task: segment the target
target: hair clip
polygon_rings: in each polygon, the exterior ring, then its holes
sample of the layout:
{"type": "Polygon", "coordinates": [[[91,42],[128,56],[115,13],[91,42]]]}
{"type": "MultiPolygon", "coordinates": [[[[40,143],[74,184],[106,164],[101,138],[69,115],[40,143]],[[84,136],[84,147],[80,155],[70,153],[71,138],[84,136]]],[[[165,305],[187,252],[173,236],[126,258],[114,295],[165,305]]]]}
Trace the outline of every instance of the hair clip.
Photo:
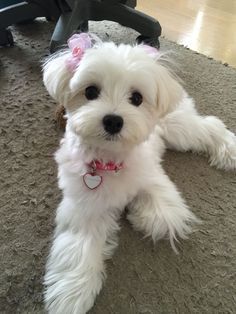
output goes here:
{"type": "Polygon", "coordinates": [[[86,50],[92,47],[92,39],[88,33],[82,33],[78,34],[75,34],[71,37],[69,38],[68,43],[68,47],[69,47],[71,51],[71,55],[69,57],[66,61],[66,63],[68,70],[72,72],[76,70],[76,69],[79,65],[82,58],[86,50]]]}

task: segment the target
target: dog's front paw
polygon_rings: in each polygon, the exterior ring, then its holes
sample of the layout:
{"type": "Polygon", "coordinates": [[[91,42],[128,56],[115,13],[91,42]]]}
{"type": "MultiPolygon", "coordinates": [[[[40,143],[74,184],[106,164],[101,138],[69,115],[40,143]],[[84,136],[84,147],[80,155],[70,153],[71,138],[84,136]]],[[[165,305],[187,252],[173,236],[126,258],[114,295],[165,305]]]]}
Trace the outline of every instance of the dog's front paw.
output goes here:
{"type": "Polygon", "coordinates": [[[228,170],[235,170],[236,168],[236,136],[231,132],[227,130],[226,129],[225,135],[221,143],[222,144],[217,145],[214,149],[210,155],[210,164],[214,166],[219,169],[228,170]]]}
{"type": "Polygon", "coordinates": [[[46,309],[49,314],[83,314],[87,313],[94,303],[96,297],[100,290],[102,286],[102,278],[92,278],[95,280],[91,280],[90,276],[88,274],[88,278],[81,278],[78,276],[75,277],[69,270],[68,272],[60,275],[51,273],[46,274],[45,282],[46,284],[50,281],[53,281],[53,277],[56,275],[57,279],[52,285],[48,285],[46,289],[45,296],[45,305],[46,309]],[[61,277],[59,280],[59,276],[61,277]]]}
{"type": "Polygon", "coordinates": [[[85,314],[93,305],[96,297],[101,289],[104,277],[104,271],[102,253],[102,247],[100,241],[93,241],[91,237],[87,237],[79,233],[74,234],[74,233],[67,231],[57,235],[54,240],[46,267],[46,272],[44,280],[45,290],[45,295],[44,299],[47,311],[51,314],[85,314]]]}
{"type": "Polygon", "coordinates": [[[171,245],[175,252],[177,252],[175,245],[175,241],[179,238],[186,239],[188,234],[192,232],[192,225],[200,222],[192,212],[188,208],[181,199],[176,198],[176,202],[168,201],[160,203],[160,199],[151,198],[149,194],[144,194],[141,198],[137,197],[129,206],[129,213],[127,217],[136,230],[144,232],[146,236],[151,236],[154,242],[158,241],[160,239],[165,237],[169,238],[171,245]]]}

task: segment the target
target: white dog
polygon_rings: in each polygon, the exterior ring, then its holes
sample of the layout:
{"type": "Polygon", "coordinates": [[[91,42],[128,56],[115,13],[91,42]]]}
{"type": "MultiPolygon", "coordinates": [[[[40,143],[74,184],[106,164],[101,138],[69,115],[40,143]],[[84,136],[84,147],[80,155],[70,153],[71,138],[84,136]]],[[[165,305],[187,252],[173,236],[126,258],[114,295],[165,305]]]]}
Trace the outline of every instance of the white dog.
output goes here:
{"type": "Polygon", "coordinates": [[[182,151],[206,152],[209,156],[211,165],[227,170],[236,169],[236,138],[218,118],[211,116],[203,117],[198,114],[191,99],[167,68],[162,63],[158,51],[153,48],[142,45],[133,47],[123,44],[118,46],[113,43],[94,43],[94,37],[87,34],[80,34],[72,37],[69,41],[69,49],[49,59],[44,66],[44,83],[50,95],[66,108],[67,125],[65,135],[56,154],[56,159],[59,169],[59,186],[63,192],[63,199],[57,211],[54,239],[46,269],[45,282],[46,288],[45,297],[46,307],[49,313],[62,314],[74,313],[79,314],[85,313],[93,306],[95,298],[100,291],[105,277],[104,260],[110,257],[117,244],[116,234],[119,229],[118,220],[124,208],[128,205],[128,219],[135,228],[152,237],[154,241],[167,236],[175,250],[174,241],[177,237],[184,238],[191,230],[191,224],[196,222],[197,218],[190,211],[175,186],[165,173],[161,165],[161,160],[165,146],[182,151]]]}

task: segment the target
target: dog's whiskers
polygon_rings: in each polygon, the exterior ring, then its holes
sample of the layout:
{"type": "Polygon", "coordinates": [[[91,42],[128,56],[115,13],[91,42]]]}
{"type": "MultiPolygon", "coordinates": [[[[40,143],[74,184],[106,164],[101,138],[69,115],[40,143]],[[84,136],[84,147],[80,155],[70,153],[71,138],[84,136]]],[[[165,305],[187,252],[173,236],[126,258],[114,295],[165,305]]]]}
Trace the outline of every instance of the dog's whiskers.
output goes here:
{"type": "Polygon", "coordinates": [[[107,134],[107,132],[102,132],[100,135],[102,138],[103,139],[106,141],[116,142],[117,141],[121,139],[122,137],[120,134],[112,135],[107,134]]]}

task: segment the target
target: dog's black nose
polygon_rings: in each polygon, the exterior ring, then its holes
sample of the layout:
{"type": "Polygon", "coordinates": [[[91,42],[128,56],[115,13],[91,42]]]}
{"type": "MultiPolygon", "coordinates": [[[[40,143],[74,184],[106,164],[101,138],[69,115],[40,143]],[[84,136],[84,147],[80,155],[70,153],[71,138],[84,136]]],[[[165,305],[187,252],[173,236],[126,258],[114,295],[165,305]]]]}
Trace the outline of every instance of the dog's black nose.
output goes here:
{"type": "Polygon", "coordinates": [[[118,133],[119,133],[123,126],[124,122],[122,117],[117,115],[112,114],[104,116],[103,121],[104,128],[108,133],[112,135],[118,133]]]}

